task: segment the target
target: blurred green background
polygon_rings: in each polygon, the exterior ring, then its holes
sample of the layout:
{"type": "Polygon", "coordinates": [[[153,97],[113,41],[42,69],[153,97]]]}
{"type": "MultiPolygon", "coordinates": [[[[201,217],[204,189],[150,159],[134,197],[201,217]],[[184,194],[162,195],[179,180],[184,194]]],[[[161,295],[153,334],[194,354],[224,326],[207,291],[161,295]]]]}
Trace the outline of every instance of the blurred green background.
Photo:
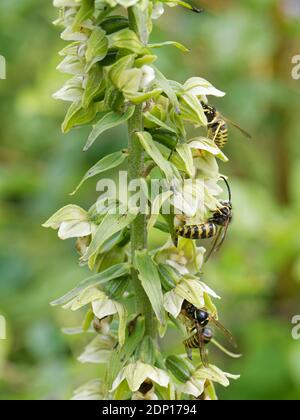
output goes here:
{"type": "MultiPolygon", "coordinates": [[[[205,280],[223,296],[220,308],[223,323],[231,328],[237,337],[244,357],[238,361],[229,359],[215,351],[213,361],[224,370],[241,374],[241,379],[227,389],[217,389],[221,399],[300,399],[300,342],[291,339],[292,317],[300,312],[300,219],[300,191],[299,187],[300,169],[300,81],[291,79],[292,57],[300,53],[300,0],[206,1],[199,3],[208,11],[202,15],[196,15],[179,8],[171,9],[158,21],[152,40],[172,39],[181,41],[193,50],[189,56],[167,47],[159,52],[159,66],[170,77],[182,81],[193,75],[203,76],[228,94],[225,98],[213,102],[226,116],[238,122],[254,136],[252,141],[245,140],[233,128],[226,153],[232,161],[223,168],[231,176],[235,217],[226,245],[218,255],[205,269],[205,280]]],[[[0,399],[69,399],[74,388],[99,374],[98,365],[81,365],[75,360],[90,337],[68,337],[61,334],[61,327],[78,325],[77,315],[49,306],[49,302],[62,294],[86,276],[86,270],[78,267],[73,241],[60,242],[53,231],[41,229],[41,225],[55,210],[71,201],[86,208],[96,200],[95,182],[91,181],[71,200],[68,195],[86,170],[106,153],[118,150],[127,143],[122,130],[115,130],[85,154],[81,151],[89,130],[79,129],[63,137],[59,128],[66,108],[64,104],[53,101],[51,95],[66,78],[54,70],[59,61],[57,53],[64,45],[59,36],[59,29],[52,26],[56,13],[51,0],[2,0],[0,7],[0,53],[7,59],[7,80],[0,80],[0,229],[0,314],[7,318],[8,339],[0,342],[0,399]]],[[[174,346],[176,338],[171,335],[165,347],[174,346]]],[[[152,235],[152,246],[158,244],[159,237],[152,235]]]]}

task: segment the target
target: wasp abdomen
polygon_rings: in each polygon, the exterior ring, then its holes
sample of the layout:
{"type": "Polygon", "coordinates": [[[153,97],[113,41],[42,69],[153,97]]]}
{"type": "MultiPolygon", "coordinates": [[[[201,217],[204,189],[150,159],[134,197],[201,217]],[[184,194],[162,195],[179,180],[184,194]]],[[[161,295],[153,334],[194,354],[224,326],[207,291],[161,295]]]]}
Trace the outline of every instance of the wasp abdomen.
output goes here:
{"type": "Polygon", "coordinates": [[[216,224],[209,222],[197,225],[187,225],[177,228],[176,232],[178,236],[179,236],[190,239],[205,239],[214,237],[217,233],[217,228],[216,224]]]}
{"type": "Polygon", "coordinates": [[[227,144],[228,138],[228,128],[227,123],[223,120],[221,119],[216,122],[210,125],[208,131],[208,137],[214,140],[215,144],[221,149],[222,148],[227,144]]]}
{"type": "Polygon", "coordinates": [[[194,335],[185,340],[184,343],[185,347],[192,349],[200,347],[199,346],[199,341],[198,336],[199,335],[195,334],[194,335]]]}

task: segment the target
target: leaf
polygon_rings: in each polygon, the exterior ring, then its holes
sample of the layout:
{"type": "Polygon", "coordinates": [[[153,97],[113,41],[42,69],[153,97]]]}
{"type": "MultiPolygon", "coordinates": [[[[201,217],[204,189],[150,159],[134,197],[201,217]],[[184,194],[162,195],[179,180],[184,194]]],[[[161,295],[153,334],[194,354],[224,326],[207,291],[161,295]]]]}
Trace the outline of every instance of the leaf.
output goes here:
{"type": "Polygon", "coordinates": [[[202,150],[203,150],[217,157],[223,161],[228,163],[228,159],[225,155],[214,142],[210,139],[203,137],[198,137],[190,140],[188,144],[189,148],[193,149],[202,150]]]}
{"type": "Polygon", "coordinates": [[[165,313],[163,303],[163,296],[159,273],[156,265],[150,256],[147,252],[147,249],[142,251],[137,251],[135,257],[135,264],[139,273],[139,278],[144,289],[149,299],[156,316],[160,323],[164,325],[166,321],[165,318],[165,313]]]}
{"type": "Polygon", "coordinates": [[[133,67],[135,59],[135,54],[130,54],[123,57],[111,66],[110,65],[108,73],[112,83],[116,86],[118,86],[118,81],[120,77],[120,76],[125,70],[130,69],[133,67]]]}
{"type": "Polygon", "coordinates": [[[174,166],[166,159],[164,157],[160,151],[155,144],[150,133],[146,132],[138,132],[136,133],[143,147],[148,154],[154,161],[157,165],[164,173],[168,181],[172,181],[175,178],[179,178],[179,175],[174,166]]]}
{"type": "Polygon", "coordinates": [[[88,170],[76,188],[70,195],[74,195],[76,193],[86,180],[106,171],[110,170],[119,166],[124,162],[127,157],[126,153],[122,152],[124,151],[121,151],[108,155],[103,158],[92,167],[88,170]]]}
{"type": "Polygon", "coordinates": [[[89,287],[84,289],[81,293],[72,300],[62,307],[65,309],[69,309],[73,311],[76,311],[84,306],[97,300],[98,301],[99,300],[104,301],[102,300],[107,300],[107,298],[106,294],[102,291],[95,287],[89,287]]]}
{"type": "Polygon", "coordinates": [[[193,160],[193,156],[189,147],[186,143],[184,143],[179,145],[176,149],[177,152],[181,160],[182,166],[182,167],[187,174],[188,174],[190,178],[194,178],[195,174],[195,169],[193,160]]]}
{"type": "Polygon", "coordinates": [[[93,31],[87,43],[86,59],[89,64],[87,70],[89,70],[93,64],[97,62],[102,60],[106,55],[108,50],[108,40],[105,31],[98,27],[93,30],[93,31]]]}
{"type": "Polygon", "coordinates": [[[127,311],[124,305],[120,304],[121,303],[114,301],[115,305],[118,312],[119,320],[118,336],[119,344],[120,347],[124,347],[123,346],[125,342],[126,329],[127,317],[127,311]]]}
{"type": "Polygon", "coordinates": [[[178,99],[176,94],[171,86],[170,82],[166,79],[164,75],[156,68],[154,67],[156,75],[156,82],[159,87],[161,87],[169,99],[174,108],[176,113],[179,114],[180,112],[180,108],[178,99]]]}
{"type": "Polygon", "coordinates": [[[105,82],[103,78],[103,73],[99,68],[95,67],[89,71],[86,81],[86,85],[82,99],[82,104],[83,108],[87,108],[95,97],[99,95],[105,88],[105,82]]]}
{"type": "Polygon", "coordinates": [[[104,243],[104,242],[115,234],[123,229],[127,226],[131,224],[136,217],[138,213],[138,209],[132,209],[126,214],[107,214],[103,219],[97,230],[94,235],[91,243],[87,251],[82,258],[83,261],[87,261],[91,256],[95,254],[98,250],[104,243]]]}
{"type": "Polygon", "coordinates": [[[75,32],[80,29],[81,24],[86,20],[91,17],[94,11],[94,0],[82,0],[80,9],[79,10],[75,18],[72,26],[72,30],[75,32]]]}
{"type": "Polygon", "coordinates": [[[67,112],[66,116],[62,124],[62,129],[63,133],[68,133],[74,126],[78,126],[87,124],[93,121],[98,111],[97,104],[93,102],[86,108],[83,108],[81,101],[74,102],[70,107],[67,112]]]}
{"type": "Polygon", "coordinates": [[[109,112],[101,118],[97,124],[93,126],[93,129],[89,136],[86,144],[83,150],[85,151],[89,149],[97,138],[104,132],[121,124],[127,121],[133,115],[135,108],[133,105],[126,110],[124,114],[119,114],[113,111],[109,112]]]}
{"type": "Polygon", "coordinates": [[[162,90],[160,89],[156,89],[146,92],[135,92],[137,93],[124,92],[126,99],[135,104],[139,104],[147,101],[150,99],[156,99],[162,92],[162,90]]]}
{"type": "Polygon", "coordinates": [[[137,54],[141,55],[147,53],[148,51],[143,43],[139,39],[135,32],[129,29],[130,28],[126,28],[108,36],[109,42],[109,48],[116,48],[129,50],[137,54]]]}
{"type": "Polygon", "coordinates": [[[117,349],[112,352],[110,361],[109,363],[110,369],[108,369],[107,378],[108,385],[109,389],[110,389],[114,380],[118,373],[132,355],[135,350],[142,339],[144,335],[145,326],[144,325],[144,320],[138,319],[136,322],[135,327],[132,333],[126,337],[125,343],[123,347],[117,349]]]}
{"type": "Polygon", "coordinates": [[[149,39],[149,35],[152,29],[151,12],[148,1],[139,1],[132,7],[128,11],[131,22],[132,29],[137,33],[139,38],[144,45],[147,45],[149,39]]]}
{"type": "Polygon", "coordinates": [[[63,305],[75,298],[85,289],[91,287],[95,287],[106,283],[113,279],[129,275],[131,268],[131,264],[127,263],[122,263],[109,268],[108,269],[97,274],[87,278],[80,282],[78,286],[70,291],[60,298],[50,303],[52,306],[56,306],[63,305]]]}
{"type": "Polygon", "coordinates": [[[154,200],[152,204],[151,212],[151,216],[148,223],[148,229],[152,228],[155,224],[160,213],[160,209],[169,198],[173,195],[173,191],[167,191],[165,192],[157,195],[154,200]]]}
{"type": "Polygon", "coordinates": [[[202,107],[197,97],[189,93],[186,93],[181,96],[180,103],[180,108],[182,115],[183,118],[197,125],[207,126],[207,119],[204,112],[202,107]]]}
{"type": "Polygon", "coordinates": [[[145,118],[156,125],[164,129],[173,133],[177,134],[176,130],[175,129],[164,122],[151,113],[150,112],[146,112],[144,115],[144,119],[145,118]]]}
{"type": "Polygon", "coordinates": [[[190,50],[180,43],[175,41],[167,41],[159,43],[148,44],[148,46],[150,49],[153,48],[160,48],[166,46],[173,46],[184,52],[189,52],[190,50]]]}

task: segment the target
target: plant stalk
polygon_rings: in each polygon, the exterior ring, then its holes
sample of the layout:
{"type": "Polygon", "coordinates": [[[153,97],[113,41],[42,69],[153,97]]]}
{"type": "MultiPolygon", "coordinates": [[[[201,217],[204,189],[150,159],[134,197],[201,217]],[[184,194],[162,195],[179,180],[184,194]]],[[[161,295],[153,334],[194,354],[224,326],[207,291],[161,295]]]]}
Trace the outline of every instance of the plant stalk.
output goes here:
{"type": "MultiPolygon", "coordinates": [[[[142,105],[137,105],[134,114],[128,122],[129,144],[128,143],[129,155],[128,167],[129,175],[129,181],[141,179],[143,177],[145,169],[144,158],[144,151],[135,132],[143,131],[143,118],[142,105]]],[[[136,310],[144,316],[145,320],[145,334],[151,336],[152,338],[156,338],[156,334],[153,310],[149,300],[139,280],[137,271],[133,268],[132,271],[132,282],[135,296],[136,310]]],[[[147,226],[146,215],[142,214],[138,214],[131,226],[131,250],[133,260],[137,250],[138,251],[147,248],[147,226]]],[[[128,14],[130,27],[134,28],[135,26],[133,20],[135,15],[129,10],[128,14]]]]}

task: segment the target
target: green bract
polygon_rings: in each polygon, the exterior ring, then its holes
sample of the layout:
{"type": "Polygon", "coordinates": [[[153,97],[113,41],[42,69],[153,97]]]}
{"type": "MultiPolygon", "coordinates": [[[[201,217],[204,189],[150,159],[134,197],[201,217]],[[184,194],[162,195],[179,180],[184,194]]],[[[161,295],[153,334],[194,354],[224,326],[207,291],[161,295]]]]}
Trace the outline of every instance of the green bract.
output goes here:
{"type": "Polygon", "coordinates": [[[187,330],[182,309],[185,302],[206,310],[217,319],[217,311],[214,301],[220,297],[206,284],[207,279],[202,277],[206,249],[190,239],[180,238],[176,244],[176,227],[184,219],[186,224],[197,224],[205,222],[223,201],[218,160],[229,161],[211,137],[207,138],[208,119],[204,107],[210,95],[221,97],[226,94],[201,77],[192,77],[182,84],[168,79],[154,64],[156,60],[155,49],[172,45],[185,52],[187,48],[174,41],[150,43],[152,21],[163,14],[165,5],[195,9],[183,1],[128,0],[54,0],[54,6],[60,8],[60,16],[55,23],[63,28],[61,38],[69,43],[60,53],[63,58],[57,69],[71,77],[53,96],[71,103],[62,126],[64,132],[83,125],[92,127],[83,150],[89,149],[108,130],[127,123],[129,131],[129,150],[118,151],[100,159],[86,172],[73,194],[89,179],[103,174],[122,165],[129,168],[129,181],[140,181],[142,191],[146,194],[147,212],[143,214],[138,204],[117,195],[117,189],[104,194],[87,211],[76,205],[69,205],[56,212],[43,226],[58,229],[60,239],[77,238],[76,246],[81,264],[89,268],[93,274],[53,303],[74,311],[87,308],[82,327],[66,331],[71,334],[86,331],[95,331],[95,336],[78,358],[81,363],[105,363],[108,369],[103,377],[92,381],[75,391],[73,399],[179,399],[202,396],[206,399],[216,399],[213,382],[228,386],[228,378],[237,378],[211,365],[206,367],[188,362],[184,356],[163,354],[156,338],[164,336],[171,320],[179,330],[187,330]],[[147,249],[148,232],[158,228],[167,236],[156,250],[147,249]],[[154,175],[164,182],[162,190],[153,186],[154,175]],[[189,126],[193,126],[194,138],[189,138],[189,126]]]}

